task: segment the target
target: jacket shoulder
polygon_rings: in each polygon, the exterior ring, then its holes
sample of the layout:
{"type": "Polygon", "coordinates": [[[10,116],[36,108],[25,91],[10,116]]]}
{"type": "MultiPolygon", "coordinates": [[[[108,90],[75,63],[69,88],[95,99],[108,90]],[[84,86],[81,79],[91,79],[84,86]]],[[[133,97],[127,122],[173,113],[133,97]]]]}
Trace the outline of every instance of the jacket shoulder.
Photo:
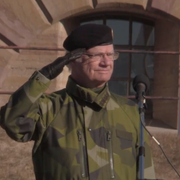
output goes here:
{"type": "Polygon", "coordinates": [[[139,129],[139,124],[140,122],[138,107],[137,103],[136,103],[133,101],[125,97],[118,95],[114,93],[111,93],[111,97],[113,100],[113,101],[117,103],[119,107],[129,118],[132,124],[134,125],[135,129],[139,129]]]}
{"type": "Polygon", "coordinates": [[[38,102],[39,103],[48,104],[46,105],[51,104],[54,106],[52,107],[56,107],[61,108],[59,107],[63,106],[64,103],[70,102],[69,98],[71,97],[67,94],[66,89],[64,89],[50,93],[46,93],[46,94],[44,93],[40,98],[38,102]]]}
{"type": "Polygon", "coordinates": [[[137,103],[136,103],[133,101],[127,98],[114,93],[110,92],[111,94],[111,98],[115,101],[121,106],[133,106],[131,107],[135,106],[137,109],[137,103]]]}

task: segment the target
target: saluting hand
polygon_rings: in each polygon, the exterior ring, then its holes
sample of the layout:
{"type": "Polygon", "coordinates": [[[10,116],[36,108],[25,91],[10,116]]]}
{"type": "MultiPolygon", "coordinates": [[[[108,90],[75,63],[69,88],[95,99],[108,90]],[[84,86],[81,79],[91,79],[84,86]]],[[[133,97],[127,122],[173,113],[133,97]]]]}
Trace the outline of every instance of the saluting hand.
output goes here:
{"type": "Polygon", "coordinates": [[[58,57],[55,61],[47,65],[40,70],[41,73],[49,79],[51,80],[52,79],[56,78],[62,71],[65,65],[66,65],[70,62],[76,59],[81,57],[84,53],[87,50],[84,48],[79,48],[81,49],[77,49],[67,53],[66,55],[62,57],[58,57]]]}

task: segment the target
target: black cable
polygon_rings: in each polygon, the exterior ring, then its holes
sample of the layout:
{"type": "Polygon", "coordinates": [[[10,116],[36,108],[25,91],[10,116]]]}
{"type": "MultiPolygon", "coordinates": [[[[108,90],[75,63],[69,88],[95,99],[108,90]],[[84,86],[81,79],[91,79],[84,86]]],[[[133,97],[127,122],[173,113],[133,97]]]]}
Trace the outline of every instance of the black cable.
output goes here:
{"type": "Polygon", "coordinates": [[[157,143],[165,157],[171,166],[177,174],[180,179],[180,175],[176,169],[172,164],[167,156],[164,151],[162,147],[161,146],[161,145],[157,139],[153,136],[145,126],[143,122],[141,120],[141,124],[142,124],[144,128],[153,140],[157,143]]]}

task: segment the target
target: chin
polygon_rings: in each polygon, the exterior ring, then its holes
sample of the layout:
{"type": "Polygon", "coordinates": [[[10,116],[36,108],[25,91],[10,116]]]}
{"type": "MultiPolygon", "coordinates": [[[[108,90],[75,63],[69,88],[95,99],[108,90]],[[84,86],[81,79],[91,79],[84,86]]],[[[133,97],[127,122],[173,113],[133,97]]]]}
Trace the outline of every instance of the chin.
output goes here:
{"type": "Polygon", "coordinates": [[[96,84],[103,85],[111,79],[109,78],[102,78],[94,80],[98,83],[96,84]]]}
{"type": "Polygon", "coordinates": [[[110,80],[111,76],[107,75],[103,75],[105,76],[102,75],[98,77],[97,76],[97,80],[106,82],[110,80]]]}

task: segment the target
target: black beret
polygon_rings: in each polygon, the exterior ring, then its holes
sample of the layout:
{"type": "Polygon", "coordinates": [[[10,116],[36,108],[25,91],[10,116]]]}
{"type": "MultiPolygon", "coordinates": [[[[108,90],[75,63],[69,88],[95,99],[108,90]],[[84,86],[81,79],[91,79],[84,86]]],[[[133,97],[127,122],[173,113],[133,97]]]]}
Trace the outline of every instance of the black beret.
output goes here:
{"type": "Polygon", "coordinates": [[[113,42],[113,33],[111,28],[105,25],[95,24],[86,24],[81,26],[80,26],[71,32],[71,33],[65,40],[63,44],[63,46],[67,51],[71,51],[80,48],[84,48],[88,49],[93,47],[96,46],[106,44],[112,44],[113,42]]]}

